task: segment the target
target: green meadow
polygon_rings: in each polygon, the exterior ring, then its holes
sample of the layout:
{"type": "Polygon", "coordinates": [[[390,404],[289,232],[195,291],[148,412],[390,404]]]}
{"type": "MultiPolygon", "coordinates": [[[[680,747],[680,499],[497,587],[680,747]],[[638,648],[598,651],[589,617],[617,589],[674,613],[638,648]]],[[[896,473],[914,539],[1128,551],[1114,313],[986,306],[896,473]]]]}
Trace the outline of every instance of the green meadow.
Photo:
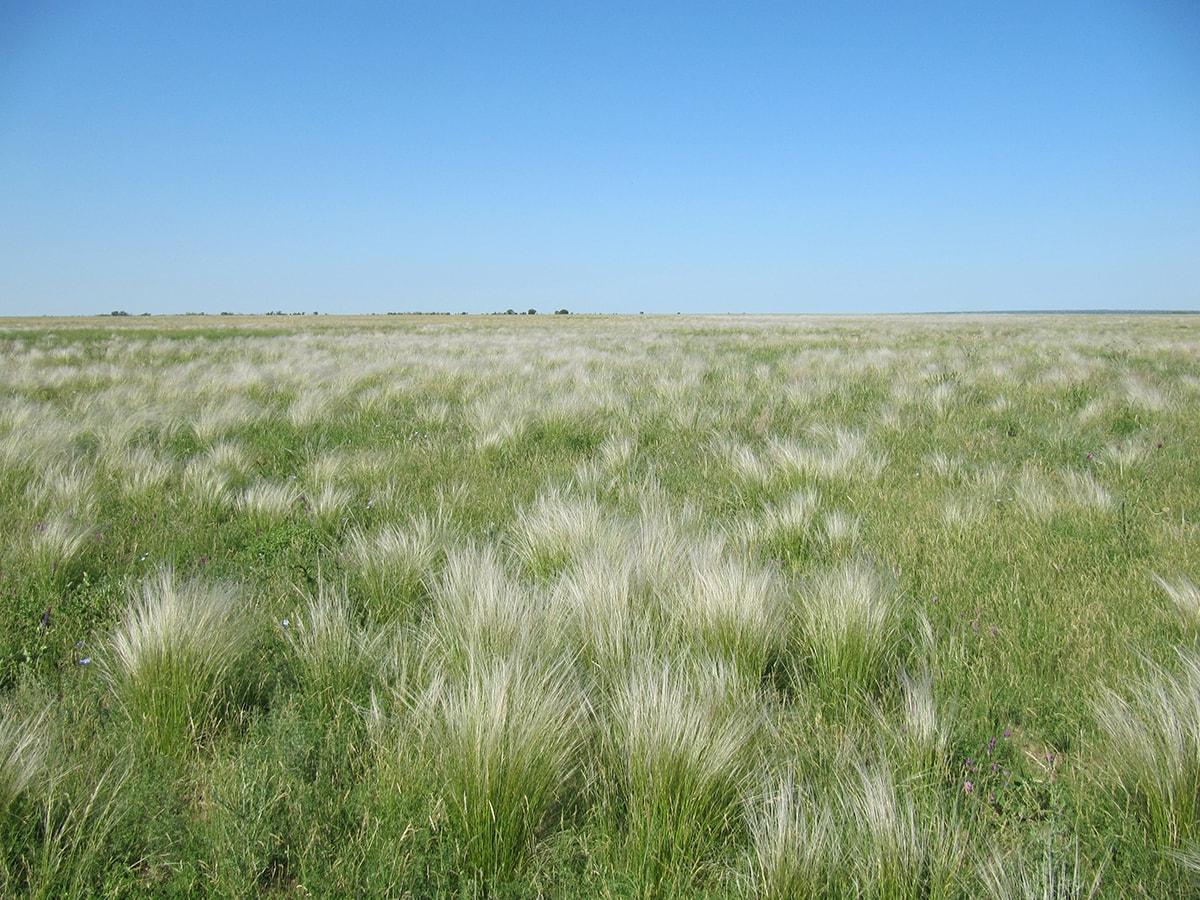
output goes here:
{"type": "Polygon", "coordinates": [[[1184,315],[752,317],[528,316],[217,317],[0,320],[0,889],[2,897],[676,897],[1060,898],[1185,896],[1200,889],[1200,320],[1184,315]]]}

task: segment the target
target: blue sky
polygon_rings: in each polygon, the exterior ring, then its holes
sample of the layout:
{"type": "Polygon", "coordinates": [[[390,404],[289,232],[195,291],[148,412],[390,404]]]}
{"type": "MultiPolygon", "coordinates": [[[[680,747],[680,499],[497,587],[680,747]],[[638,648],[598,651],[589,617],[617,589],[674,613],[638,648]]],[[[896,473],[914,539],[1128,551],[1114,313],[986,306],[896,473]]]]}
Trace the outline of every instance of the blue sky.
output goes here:
{"type": "Polygon", "coordinates": [[[0,314],[36,314],[308,311],[358,313],[411,310],[487,312],[509,308],[590,312],[895,312],[996,309],[1200,308],[1200,4],[1193,2],[801,2],[559,3],[57,2],[9,0],[0,11],[0,314]]]}

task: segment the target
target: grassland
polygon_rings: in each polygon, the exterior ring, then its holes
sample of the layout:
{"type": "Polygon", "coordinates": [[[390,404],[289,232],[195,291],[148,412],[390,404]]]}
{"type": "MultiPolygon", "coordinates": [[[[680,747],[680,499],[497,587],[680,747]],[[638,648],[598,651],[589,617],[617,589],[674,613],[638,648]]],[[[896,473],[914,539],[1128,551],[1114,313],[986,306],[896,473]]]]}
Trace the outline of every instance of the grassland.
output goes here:
{"type": "Polygon", "coordinates": [[[90,897],[522,896],[997,897],[1175,896],[1200,890],[1200,318],[1110,315],[903,317],[461,317],[0,320],[0,896],[90,897]]]}

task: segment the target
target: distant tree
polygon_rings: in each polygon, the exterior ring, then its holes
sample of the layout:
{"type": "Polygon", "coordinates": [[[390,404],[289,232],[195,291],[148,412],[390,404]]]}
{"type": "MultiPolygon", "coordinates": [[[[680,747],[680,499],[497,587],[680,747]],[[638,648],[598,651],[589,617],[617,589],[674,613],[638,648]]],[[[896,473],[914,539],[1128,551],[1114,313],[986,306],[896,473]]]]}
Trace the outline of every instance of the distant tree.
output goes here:
{"type": "Polygon", "coordinates": [[[554,315],[569,315],[569,309],[563,308],[555,311],[554,315]]]}
{"type": "Polygon", "coordinates": [[[505,314],[508,315],[513,315],[517,314],[515,312],[512,308],[508,308],[505,314]]]}
{"type": "Polygon", "coordinates": [[[110,313],[110,315],[115,317],[118,316],[127,316],[130,314],[126,311],[122,310],[115,310],[110,313]]]}
{"type": "Polygon", "coordinates": [[[528,311],[528,315],[536,315],[538,311],[534,308],[530,308],[528,311]]]}

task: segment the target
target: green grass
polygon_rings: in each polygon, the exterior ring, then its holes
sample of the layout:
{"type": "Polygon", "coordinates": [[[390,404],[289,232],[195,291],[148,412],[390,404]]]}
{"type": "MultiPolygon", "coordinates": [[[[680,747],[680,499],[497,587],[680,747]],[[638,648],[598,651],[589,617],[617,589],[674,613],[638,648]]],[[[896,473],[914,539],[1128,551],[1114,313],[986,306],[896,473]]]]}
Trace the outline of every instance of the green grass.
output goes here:
{"type": "Polygon", "coordinates": [[[0,320],[0,894],[79,897],[526,896],[1179,896],[1195,892],[1200,854],[1197,588],[1200,581],[1200,321],[1190,316],[903,317],[367,317],[0,320]]]}

